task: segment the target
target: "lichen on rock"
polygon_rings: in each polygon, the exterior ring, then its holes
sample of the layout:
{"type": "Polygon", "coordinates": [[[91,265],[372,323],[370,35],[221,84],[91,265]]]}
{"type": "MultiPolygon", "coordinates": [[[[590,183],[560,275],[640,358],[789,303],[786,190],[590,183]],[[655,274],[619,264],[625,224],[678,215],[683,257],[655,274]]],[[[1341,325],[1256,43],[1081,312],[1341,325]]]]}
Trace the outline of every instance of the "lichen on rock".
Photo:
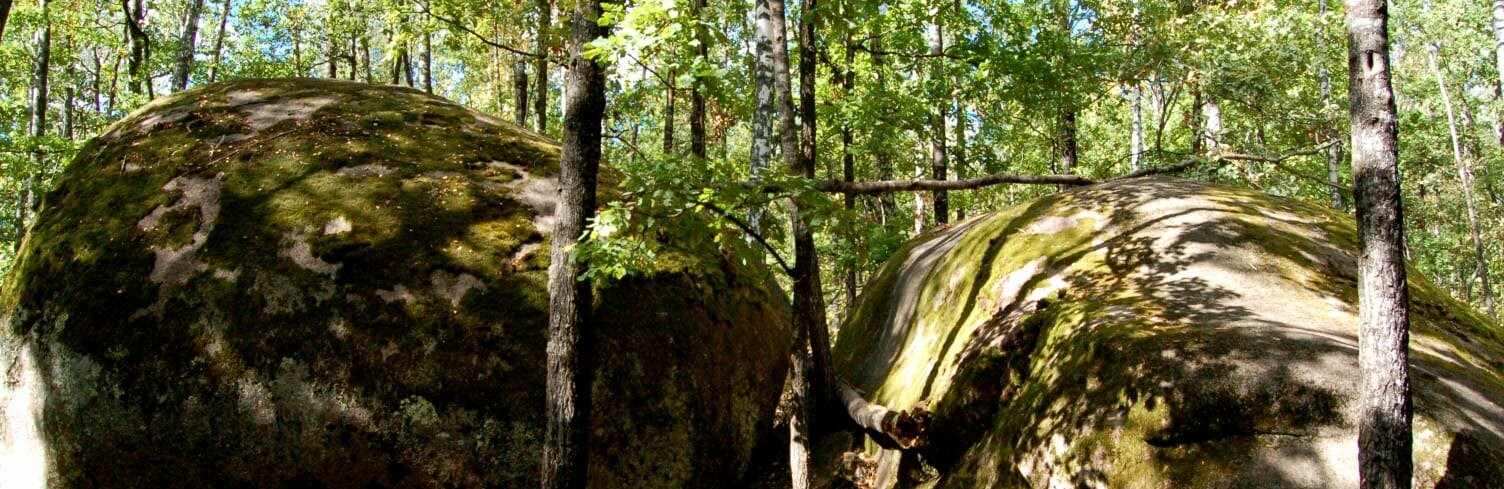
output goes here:
{"type": "MultiPolygon", "coordinates": [[[[1357,485],[1356,235],[1350,218],[1320,207],[1229,187],[1181,180],[1139,179],[1072,190],[929,232],[905,245],[872,280],[833,347],[838,370],[879,404],[900,408],[925,403],[935,412],[930,444],[922,453],[939,477],[919,482],[922,487],[965,488],[1353,487],[1357,485]]],[[[1412,364],[1416,409],[1416,487],[1504,487],[1504,349],[1504,331],[1411,272],[1412,364]]],[[[880,472],[886,488],[898,478],[897,455],[885,451],[880,472]]]]}
{"type": "MultiPolygon", "coordinates": [[[[122,120],[84,147],[45,202],[0,296],[0,415],[0,472],[23,467],[51,487],[535,487],[542,431],[549,215],[559,152],[554,142],[506,122],[414,90],[325,80],[249,80],[206,86],[164,97],[122,120]]],[[[737,265],[712,249],[678,250],[693,270],[662,270],[603,288],[598,292],[600,356],[591,487],[721,487],[744,473],[759,425],[769,422],[786,369],[787,307],[758,271],[737,265]]]]}

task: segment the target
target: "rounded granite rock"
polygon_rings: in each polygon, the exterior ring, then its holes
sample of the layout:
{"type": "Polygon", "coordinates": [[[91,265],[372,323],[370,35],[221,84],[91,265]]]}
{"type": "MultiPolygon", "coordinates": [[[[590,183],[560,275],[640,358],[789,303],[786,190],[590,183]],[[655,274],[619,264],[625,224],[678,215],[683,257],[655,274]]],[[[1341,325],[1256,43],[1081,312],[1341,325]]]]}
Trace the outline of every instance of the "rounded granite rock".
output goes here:
{"type": "MultiPolygon", "coordinates": [[[[0,473],[19,487],[352,487],[536,487],[543,426],[548,258],[559,151],[554,142],[503,121],[411,89],[321,80],[252,80],[211,85],[164,97],[133,113],[85,146],[49,195],[0,294],[0,415],[0,473]]],[[[770,422],[786,371],[787,305],[761,272],[736,265],[712,249],[668,251],[652,273],[601,287],[597,295],[598,369],[589,479],[593,488],[723,487],[744,475],[761,427],[770,422]]]]}
{"type": "MultiPolygon", "coordinates": [[[[928,232],[905,245],[878,273],[833,346],[837,369],[877,403],[899,409],[925,403],[934,413],[930,443],[922,459],[936,469],[919,478],[926,488],[1304,488],[1357,487],[1356,417],[1358,404],[1356,238],[1352,218],[1321,207],[1224,186],[1182,180],[1138,179],[1070,190],[928,232]]],[[[1504,488],[1504,335],[1499,326],[1452,299],[1412,270],[1412,371],[1415,405],[1415,486],[1423,488],[1504,488]]],[[[879,470],[884,488],[903,476],[893,452],[884,452],[879,470]]]]}

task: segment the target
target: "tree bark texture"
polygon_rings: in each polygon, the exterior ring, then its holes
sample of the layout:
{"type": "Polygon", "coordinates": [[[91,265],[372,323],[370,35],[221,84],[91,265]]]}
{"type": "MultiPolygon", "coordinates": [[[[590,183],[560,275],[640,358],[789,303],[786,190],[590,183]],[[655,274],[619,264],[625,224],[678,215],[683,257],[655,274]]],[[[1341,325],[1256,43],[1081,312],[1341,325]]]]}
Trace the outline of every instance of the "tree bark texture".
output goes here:
{"type": "Polygon", "coordinates": [[[1345,0],[1348,50],[1352,162],[1355,182],[1356,209],[1361,250],[1359,264],[1359,357],[1361,382],[1359,432],[1359,460],[1360,488],[1367,489],[1409,488],[1412,476],[1412,408],[1408,362],[1408,296],[1404,258],[1403,215],[1399,184],[1396,111],[1390,77],[1386,2],[1382,0],[1345,0]]]}
{"type": "Polygon", "coordinates": [[[186,88],[190,77],[195,53],[199,22],[203,4],[203,0],[193,0],[188,3],[188,8],[182,28],[178,55],[176,61],[173,79],[173,91],[180,91],[186,88]]]}
{"type": "Polygon", "coordinates": [[[422,70],[422,77],[425,92],[430,94],[434,93],[433,88],[432,56],[432,50],[431,33],[425,33],[423,39],[422,70]]]}
{"type": "Polygon", "coordinates": [[[665,156],[672,155],[675,149],[675,141],[676,97],[676,72],[671,67],[668,73],[668,83],[665,89],[665,98],[663,128],[662,151],[665,156]]]}
{"type": "MultiPolygon", "coordinates": [[[[1343,196],[1341,192],[1340,167],[1341,149],[1340,145],[1331,145],[1326,152],[1329,188],[1332,208],[1340,210],[1344,208],[1343,196]]],[[[1330,77],[1326,68],[1322,67],[1319,71],[1319,79],[1323,110],[1331,104],[1331,96],[1330,77]]],[[[1336,137],[1336,131],[1332,128],[1330,123],[1323,123],[1320,136],[1325,140],[1330,140],[1336,137]]],[[[1318,10],[1320,15],[1324,17],[1327,11],[1327,0],[1318,0],[1318,10]]]]}
{"type": "Polygon", "coordinates": [[[550,306],[549,338],[547,349],[547,425],[542,460],[542,488],[547,489],[583,489],[586,484],[593,361],[590,356],[594,348],[596,334],[591,319],[592,292],[589,281],[580,279],[584,266],[571,258],[572,251],[583,234],[588,220],[596,211],[596,183],[601,154],[602,123],[605,109],[605,69],[583,55],[586,44],[605,33],[596,21],[601,13],[600,0],[580,0],[574,6],[566,83],[560,166],[560,199],[557,205],[549,278],[550,306]]]}
{"type": "Polygon", "coordinates": [[[150,42],[148,36],[141,27],[146,17],[146,11],[143,0],[120,0],[125,19],[126,38],[130,46],[130,54],[127,66],[130,77],[129,88],[131,93],[140,94],[149,92],[150,81],[143,72],[145,61],[150,57],[150,42]]]}
{"type": "MultiPolygon", "coordinates": [[[[851,148],[853,141],[853,130],[851,120],[843,117],[841,127],[842,163],[842,181],[849,183],[855,182],[855,156],[851,148]]],[[[855,51],[849,29],[843,38],[844,56],[844,73],[841,77],[842,92],[845,99],[850,100],[853,94],[854,82],[856,75],[854,60],[855,51]]],[[[854,310],[856,301],[858,282],[857,278],[859,263],[855,260],[846,268],[844,277],[845,307],[848,312],[854,310]]],[[[849,212],[856,212],[856,194],[846,194],[844,198],[844,207],[849,212]]],[[[859,249],[859,237],[852,233],[851,238],[851,249],[859,249]]]]}
{"type": "MultiPolygon", "coordinates": [[[[697,75],[691,90],[690,135],[691,155],[696,158],[702,159],[706,158],[706,103],[702,88],[703,82],[697,75]]],[[[703,24],[703,17],[706,6],[706,0],[692,0],[691,5],[696,23],[694,27],[695,36],[698,43],[695,49],[697,58],[704,64],[709,65],[708,52],[709,37],[703,24]]]]}
{"type": "MultiPolygon", "coordinates": [[[[948,179],[946,139],[946,117],[948,110],[948,97],[939,96],[938,92],[931,95],[936,102],[935,109],[930,114],[930,150],[931,178],[935,180],[944,180],[948,179]]],[[[944,52],[944,35],[939,16],[939,7],[931,11],[932,20],[927,35],[929,54],[933,57],[930,68],[931,86],[936,90],[943,90],[944,81],[942,56],[944,52]]],[[[948,196],[945,190],[934,190],[932,194],[934,221],[937,226],[948,222],[949,213],[948,196]]]]}
{"type": "Polygon", "coordinates": [[[538,133],[547,134],[548,116],[549,77],[548,72],[548,53],[550,45],[549,34],[552,22],[552,4],[550,0],[536,0],[538,23],[536,27],[536,52],[537,56],[534,60],[533,78],[536,83],[533,96],[534,102],[534,110],[536,121],[535,128],[538,133]]]}
{"type": "Polygon", "coordinates": [[[0,40],[3,40],[4,31],[8,20],[8,16],[12,6],[12,0],[0,0],[0,40]]]}
{"type": "Polygon", "coordinates": [[[1216,96],[1210,95],[1204,98],[1200,108],[1204,125],[1202,129],[1203,147],[1207,155],[1215,155],[1221,153],[1222,125],[1222,120],[1220,102],[1216,96]]]}
{"type": "MultiPolygon", "coordinates": [[[[754,9],[754,47],[755,57],[753,78],[754,86],[752,129],[752,139],[750,147],[749,174],[754,181],[758,180],[760,175],[770,164],[773,156],[774,120],[777,110],[775,103],[773,47],[773,11],[770,4],[772,0],[756,0],[754,9]]],[[[763,209],[756,206],[749,210],[748,223],[754,233],[760,233],[763,209]]]]}
{"type": "MultiPolygon", "coordinates": [[[[955,96],[955,136],[952,150],[953,158],[950,165],[956,179],[966,179],[970,175],[966,166],[967,158],[966,144],[967,140],[967,114],[966,105],[960,96],[960,91],[955,96]]],[[[965,219],[966,209],[962,203],[949,203],[954,210],[955,220],[959,221],[965,219]]]]}
{"type": "Polygon", "coordinates": [[[1473,193],[1474,180],[1468,157],[1464,155],[1463,148],[1444,75],[1440,67],[1439,56],[1439,46],[1432,44],[1428,49],[1430,66],[1435,77],[1447,117],[1456,170],[1462,189],[1467,212],[1469,234],[1474,247],[1476,262],[1474,269],[1474,277],[1481,282],[1482,298],[1489,316],[1495,318],[1495,304],[1488,271],[1488,263],[1483,242],[1480,236],[1477,207],[1473,193]]]}
{"type": "MultiPolygon", "coordinates": [[[[49,102],[49,86],[51,43],[51,29],[48,0],[39,0],[38,5],[43,17],[43,25],[35,35],[37,55],[33,71],[30,107],[30,132],[35,144],[39,145],[46,134],[47,122],[47,110],[49,102]]],[[[45,165],[45,155],[38,146],[31,152],[32,168],[27,173],[18,209],[17,229],[15,245],[17,252],[25,236],[25,228],[28,215],[35,203],[35,193],[36,173],[42,171],[45,165]]]]}
{"type": "MultiPolygon", "coordinates": [[[[790,439],[790,464],[793,489],[809,489],[814,487],[816,478],[812,469],[812,438],[816,418],[829,398],[830,350],[817,250],[806,203],[794,202],[792,229],[795,252],[795,262],[793,270],[793,327],[797,332],[791,351],[794,378],[791,384],[794,400],[789,415],[790,439]]],[[[797,157],[784,159],[793,163],[791,169],[807,178],[813,179],[816,155],[815,55],[815,28],[818,22],[818,4],[816,0],[805,0],[799,25],[799,55],[800,94],[799,115],[802,120],[797,157]]],[[[783,127],[785,131],[792,131],[792,101],[784,105],[783,127]]],[[[786,132],[783,139],[786,151],[793,134],[786,132]]],[[[782,9],[782,0],[774,0],[775,9],[782,9]]],[[[780,46],[775,46],[775,64],[780,46]]]]}
{"type": "Polygon", "coordinates": [[[514,102],[515,118],[518,125],[525,127],[528,119],[529,85],[527,70],[527,63],[524,57],[518,55],[514,63],[512,72],[513,76],[514,102]]]}
{"type": "Polygon", "coordinates": [[[221,21],[218,28],[214,46],[208,81],[211,83],[217,82],[217,77],[220,67],[224,41],[227,29],[228,19],[232,12],[231,0],[225,0],[222,5],[221,17],[221,21]]]}

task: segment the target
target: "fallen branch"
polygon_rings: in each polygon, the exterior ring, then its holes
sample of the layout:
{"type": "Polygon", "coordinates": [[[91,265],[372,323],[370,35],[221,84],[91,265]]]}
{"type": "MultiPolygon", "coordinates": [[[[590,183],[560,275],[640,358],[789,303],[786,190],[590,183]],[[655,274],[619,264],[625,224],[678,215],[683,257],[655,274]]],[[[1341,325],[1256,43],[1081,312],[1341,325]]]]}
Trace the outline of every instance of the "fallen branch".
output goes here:
{"type": "Polygon", "coordinates": [[[842,382],[840,394],[842,402],[852,420],[885,448],[898,449],[908,449],[923,446],[928,442],[928,428],[932,415],[922,406],[907,411],[893,411],[886,407],[868,402],[850,383],[842,382]]]}

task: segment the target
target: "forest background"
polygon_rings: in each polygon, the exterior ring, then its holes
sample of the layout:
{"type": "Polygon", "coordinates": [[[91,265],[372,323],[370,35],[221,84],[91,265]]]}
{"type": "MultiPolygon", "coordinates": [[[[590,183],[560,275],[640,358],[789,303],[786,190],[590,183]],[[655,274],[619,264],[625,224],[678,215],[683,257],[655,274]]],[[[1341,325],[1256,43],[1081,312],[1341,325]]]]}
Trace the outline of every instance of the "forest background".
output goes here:
{"type": "MultiPolygon", "coordinates": [[[[757,230],[764,258],[774,267],[794,256],[786,202],[779,194],[740,184],[756,178],[795,195],[815,232],[828,319],[839,320],[869,275],[905,241],[921,231],[1057,190],[1054,185],[1000,185],[953,192],[831,193],[829,182],[1065,175],[1094,180],[1158,169],[1181,176],[1238,185],[1352,211],[1342,7],[1323,1],[1172,1],[850,0],[821,2],[812,58],[790,48],[790,65],[814,61],[814,88],[794,86],[793,98],[814,95],[817,123],[814,181],[773,163],[752,172],[753,130],[756,112],[754,2],[645,0],[605,6],[612,36],[592,43],[592,54],[609,66],[604,162],[625,174],[625,199],[606,205],[594,225],[598,238],[626,226],[653,226],[659,217],[690,207],[718,212],[726,236],[757,230]]],[[[1,0],[10,11],[0,39],[0,275],[5,274],[38,201],[83,143],[152,98],[213,81],[263,77],[326,77],[415,87],[558,137],[568,28],[565,8],[548,0],[513,2],[482,0],[291,1],[287,0],[1,0]]],[[[1400,0],[1390,10],[1408,257],[1419,272],[1493,317],[1504,221],[1504,131],[1500,90],[1504,79],[1504,3],[1400,0]]],[[[646,243],[599,240],[592,274],[619,276],[653,255],[646,243]]],[[[788,3],[789,25],[797,25],[806,3],[788,3]]]]}

